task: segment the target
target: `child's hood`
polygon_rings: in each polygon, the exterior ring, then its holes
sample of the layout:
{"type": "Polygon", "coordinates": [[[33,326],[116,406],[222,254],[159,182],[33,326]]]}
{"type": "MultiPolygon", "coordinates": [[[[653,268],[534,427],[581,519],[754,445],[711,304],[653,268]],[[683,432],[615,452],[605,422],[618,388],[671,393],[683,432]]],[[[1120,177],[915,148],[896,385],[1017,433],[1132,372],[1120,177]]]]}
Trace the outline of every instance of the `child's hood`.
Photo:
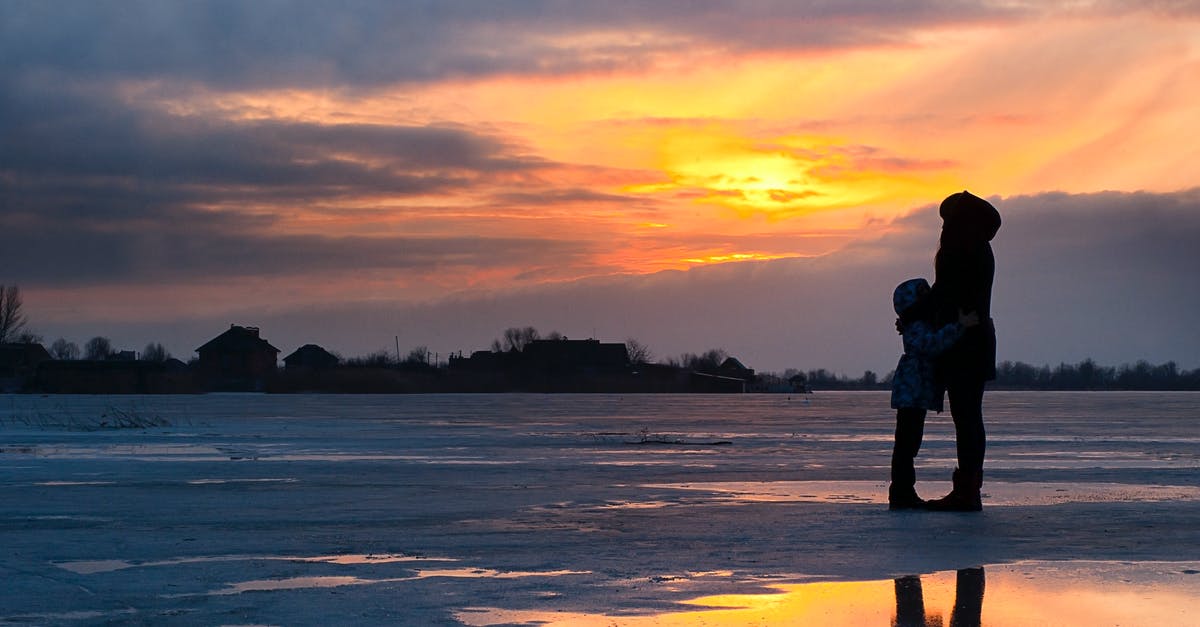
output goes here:
{"type": "Polygon", "coordinates": [[[899,315],[918,301],[921,292],[929,290],[929,283],[923,278],[915,278],[905,281],[896,287],[893,294],[893,301],[895,312],[899,315]]]}

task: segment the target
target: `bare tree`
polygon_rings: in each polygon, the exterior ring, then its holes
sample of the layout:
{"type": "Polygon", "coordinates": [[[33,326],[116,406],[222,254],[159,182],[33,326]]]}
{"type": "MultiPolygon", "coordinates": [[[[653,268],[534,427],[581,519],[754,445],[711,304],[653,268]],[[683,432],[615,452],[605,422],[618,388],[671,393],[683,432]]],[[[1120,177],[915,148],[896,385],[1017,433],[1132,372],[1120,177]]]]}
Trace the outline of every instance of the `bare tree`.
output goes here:
{"type": "Polygon", "coordinates": [[[540,338],[539,332],[531,326],[521,328],[517,327],[512,327],[505,330],[502,339],[493,342],[492,346],[493,352],[505,352],[513,350],[521,351],[529,343],[540,338]]]}
{"type": "Polygon", "coordinates": [[[103,360],[108,358],[113,352],[111,341],[107,337],[97,336],[89,340],[85,345],[84,349],[85,359],[90,360],[103,360]]]}
{"type": "Polygon", "coordinates": [[[686,353],[680,356],[679,362],[683,367],[700,372],[707,372],[711,373],[717,371],[720,365],[728,358],[728,354],[722,349],[711,349],[699,355],[686,353]]]}
{"type": "Polygon", "coordinates": [[[384,368],[390,367],[397,363],[395,354],[391,349],[383,348],[364,356],[347,358],[344,363],[348,366],[353,367],[361,367],[384,368]]]}
{"type": "Polygon", "coordinates": [[[16,343],[35,344],[40,344],[44,341],[44,337],[38,334],[28,330],[24,330],[15,339],[16,343]]]}
{"type": "Polygon", "coordinates": [[[630,363],[637,364],[643,364],[650,363],[653,357],[651,350],[644,344],[633,338],[628,338],[625,343],[630,363]]]}
{"type": "Polygon", "coordinates": [[[7,343],[17,341],[21,336],[27,322],[27,318],[23,311],[23,302],[18,285],[7,286],[0,284],[0,343],[7,343]]]}
{"type": "Polygon", "coordinates": [[[154,342],[149,342],[144,348],[142,352],[142,360],[161,363],[171,358],[170,354],[164,346],[160,343],[154,342]]]}
{"type": "Polygon", "coordinates": [[[80,355],[80,350],[78,345],[63,338],[59,338],[52,343],[49,351],[54,358],[60,360],[78,360],[80,355]]]}
{"type": "Polygon", "coordinates": [[[432,353],[428,347],[424,346],[418,346],[409,351],[404,363],[412,365],[429,365],[432,359],[432,353]]]}

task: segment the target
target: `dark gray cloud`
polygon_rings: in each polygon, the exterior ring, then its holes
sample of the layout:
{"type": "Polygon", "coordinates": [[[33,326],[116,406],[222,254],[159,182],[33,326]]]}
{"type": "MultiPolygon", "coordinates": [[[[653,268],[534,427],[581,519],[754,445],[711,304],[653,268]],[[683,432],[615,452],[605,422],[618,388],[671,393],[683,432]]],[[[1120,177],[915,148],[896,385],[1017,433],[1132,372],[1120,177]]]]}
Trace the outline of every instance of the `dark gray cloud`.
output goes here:
{"type": "Polygon", "coordinates": [[[239,215],[182,213],[162,221],[14,221],[4,225],[5,245],[0,248],[0,265],[7,276],[20,277],[25,287],[71,287],[134,284],[185,284],[189,281],[254,277],[347,276],[367,270],[387,270],[401,278],[408,273],[424,273],[436,268],[525,268],[566,263],[593,253],[589,244],[581,241],[473,236],[449,237],[277,235],[242,227],[247,220],[239,215]]]}
{"type": "MultiPolygon", "coordinates": [[[[532,175],[556,165],[525,155],[499,138],[456,126],[382,126],[359,124],[324,125],[273,121],[234,122],[172,115],[128,105],[106,91],[84,87],[60,88],[37,78],[0,79],[0,227],[7,241],[0,249],[0,269],[29,287],[185,280],[208,276],[249,276],[372,268],[412,271],[434,264],[465,265],[539,264],[546,254],[568,259],[588,249],[579,243],[497,238],[334,237],[272,234],[291,214],[342,201],[376,197],[396,199],[428,194],[448,196],[482,193],[494,176],[532,175]]],[[[372,209],[374,219],[385,218],[387,213],[372,209]]]]}
{"type": "Polygon", "coordinates": [[[1200,188],[1173,194],[1129,193],[1114,192],[1083,195],[1051,194],[1010,198],[1003,201],[1006,223],[995,244],[998,259],[997,302],[1003,304],[1001,326],[1007,333],[1010,355],[1037,355],[1040,359],[1076,361],[1089,356],[1108,363],[1138,359],[1174,359],[1193,367],[1199,365],[1200,337],[1192,328],[1200,303],[1200,246],[1200,188]]]}
{"type": "Polygon", "coordinates": [[[1006,3],[969,3],[934,0],[811,2],[617,1],[510,0],[493,2],[442,0],[406,1],[356,0],[334,3],[312,0],[243,2],[235,0],[171,3],[150,0],[44,1],[0,2],[0,54],[9,72],[47,71],[62,75],[103,79],[165,79],[223,87],[302,86],[370,86],[456,77],[511,73],[548,74],[646,65],[663,53],[709,48],[727,50],[823,48],[905,42],[913,29],[930,25],[967,24],[1019,16],[1035,10],[1006,3]],[[571,41],[571,35],[600,34],[609,36],[571,41]]]}
{"type": "Polygon", "coordinates": [[[180,188],[187,185],[202,186],[219,195],[222,189],[265,189],[312,198],[340,195],[350,188],[357,193],[412,194],[461,185],[471,175],[528,170],[547,165],[534,157],[520,156],[501,140],[454,126],[395,126],[356,124],[323,125],[294,122],[264,121],[241,122],[177,116],[134,108],[99,90],[59,90],[38,80],[0,81],[0,170],[25,180],[48,178],[112,178],[180,188]]]}

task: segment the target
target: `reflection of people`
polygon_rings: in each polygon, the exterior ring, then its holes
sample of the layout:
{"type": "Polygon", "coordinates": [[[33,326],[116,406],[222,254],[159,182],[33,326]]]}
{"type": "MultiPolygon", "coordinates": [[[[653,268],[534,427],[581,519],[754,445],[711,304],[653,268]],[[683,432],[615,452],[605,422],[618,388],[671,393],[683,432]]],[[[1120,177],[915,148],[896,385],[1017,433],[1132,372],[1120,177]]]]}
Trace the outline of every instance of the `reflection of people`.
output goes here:
{"type": "Polygon", "coordinates": [[[935,379],[934,358],[952,346],[963,334],[965,329],[978,324],[978,316],[973,312],[939,328],[933,325],[933,309],[930,305],[930,286],[924,278],[907,280],[896,287],[893,296],[894,309],[899,316],[898,326],[902,335],[904,351],[895,370],[890,406],[897,410],[894,448],[891,461],[891,483],[889,487],[889,510],[921,508],[925,502],[916,494],[914,459],[920,449],[927,410],[942,411],[944,390],[935,379]]]}
{"type": "Polygon", "coordinates": [[[921,580],[918,576],[905,576],[894,580],[896,600],[896,615],[892,622],[892,627],[942,627],[943,622],[940,614],[934,614],[927,617],[924,608],[921,580]]]}
{"type": "MultiPolygon", "coordinates": [[[[982,567],[957,570],[955,603],[950,617],[950,627],[980,627],[985,584],[984,571],[982,567]]],[[[921,581],[918,576],[905,576],[894,580],[896,599],[896,615],[892,622],[892,627],[942,627],[944,623],[941,614],[925,614],[921,581]]]]}
{"type": "Polygon", "coordinates": [[[956,434],[958,466],[953,475],[953,489],[947,496],[927,503],[929,509],[944,511],[978,511],[982,509],[980,494],[986,441],[982,411],[982,404],[985,382],[995,379],[996,333],[990,314],[991,294],[995,263],[990,244],[1001,225],[1000,215],[990,203],[965,191],[948,196],[941,204],[939,212],[943,222],[940,244],[935,260],[936,279],[931,294],[937,308],[936,322],[943,324],[953,321],[960,311],[978,312],[981,324],[966,331],[961,340],[937,359],[937,372],[945,383],[956,434]]]}
{"type": "Polygon", "coordinates": [[[957,570],[956,578],[956,591],[955,604],[951,614],[950,627],[980,627],[985,583],[984,571],[982,567],[957,570]]]}

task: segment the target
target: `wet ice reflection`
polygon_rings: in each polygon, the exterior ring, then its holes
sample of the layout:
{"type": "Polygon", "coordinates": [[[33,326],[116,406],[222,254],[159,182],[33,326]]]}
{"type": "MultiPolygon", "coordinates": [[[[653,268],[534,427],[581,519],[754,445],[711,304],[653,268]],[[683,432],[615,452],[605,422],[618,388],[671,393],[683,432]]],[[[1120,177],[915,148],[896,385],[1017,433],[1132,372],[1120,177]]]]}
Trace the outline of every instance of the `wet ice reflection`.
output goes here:
{"type": "MultiPolygon", "coordinates": [[[[1074,503],[1200,501],[1200,487],[1187,486],[1112,483],[1020,482],[991,482],[984,484],[984,505],[1017,506],[1032,506],[1074,503]]],[[[640,487],[655,489],[669,489],[711,493],[716,500],[735,503],[774,502],[852,503],[887,504],[886,483],[875,481],[772,481],[768,482],[694,482],[674,484],[648,484],[640,487]]],[[[949,489],[949,483],[923,482],[917,486],[919,492],[932,494],[943,493],[949,489]]]]}
{"type": "Polygon", "coordinates": [[[564,611],[469,608],[454,616],[466,625],[479,626],[519,623],[584,626],[639,625],[673,626],[722,625],[826,625],[830,626],[891,625],[895,627],[943,627],[1053,625],[1067,627],[1103,625],[1192,625],[1200,609],[1200,572],[1193,563],[1027,562],[862,582],[831,582],[771,585],[771,593],[706,596],[682,602],[693,609],[633,615],[611,615],[564,611]]]}
{"type": "Polygon", "coordinates": [[[572,575],[588,575],[590,571],[559,570],[555,571],[502,571],[490,569],[465,567],[456,569],[443,569],[417,570],[413,576],[381,578],[367,578],[355,576],[309,576],[254,580],[232,583],[221,589],[206,592],[164,595],[167,598],[173,598],[203,596],[225,596],[251,592],[328,588],[410,582],[418,580],[436,578],[509,579],[548,577],[558,577],[572,575]]]}
{"type": "Polygon", "coordinates": [[[60,568],[79,574],[94,574],[136,568],[170,566],[192,564],[249,561],[278,561],[308,563],[328,563],[344,565],[393,563],[400,562],[452,562],[457,560],[451,558],[431,557],[401,554],[336,554],[315,556],[247,555],[195,556],[153,561],[134,561],[114,559],[107,560],[67,561],[54,563],[60,568]]]}

